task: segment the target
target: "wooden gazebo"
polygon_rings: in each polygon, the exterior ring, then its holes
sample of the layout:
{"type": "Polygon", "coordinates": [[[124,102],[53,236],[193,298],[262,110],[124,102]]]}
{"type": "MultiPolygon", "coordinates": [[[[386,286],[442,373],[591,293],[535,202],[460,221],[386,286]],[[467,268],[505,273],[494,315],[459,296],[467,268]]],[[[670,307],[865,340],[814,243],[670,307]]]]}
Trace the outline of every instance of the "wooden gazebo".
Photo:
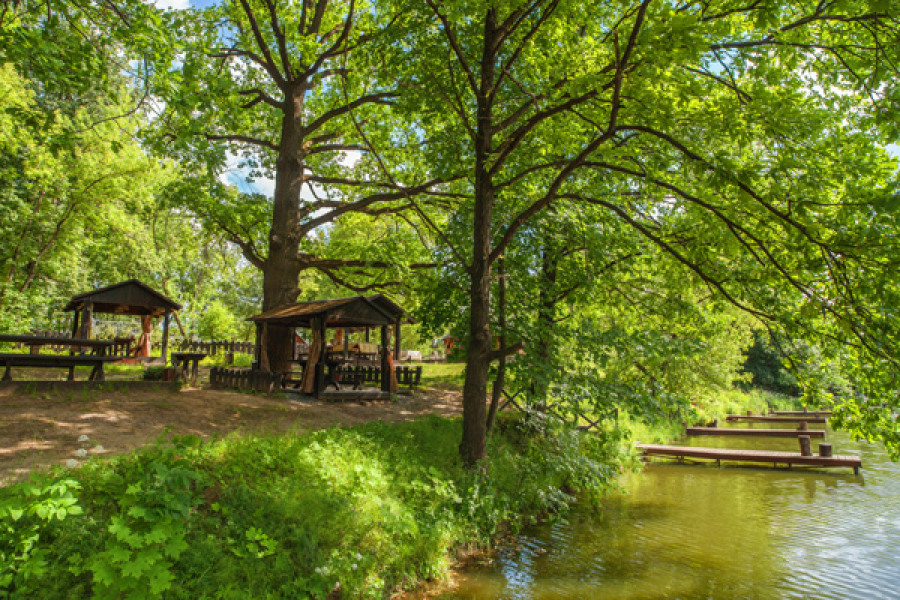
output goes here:
{"type": "MultiPolygon", "coordinates": [[[[72,334],[74,338],[78,336],[80,318],[82,323],[90,323],[93,314],[114,314],[152,317],[163,317],[163,330],[161,352],[163,364],[167,363],[169,319],[173,312],[181,309],[181,305],[175,302],[136,279],[126,281],[74,296],[64,308],[65,311],[73,311],[72,334]]],[[[91,333],[86,329],[87,336],[91,333]]]]}
{"type": "Polygon", "coordinates": [[[372,296],[360,296],[299,303],[283,306],[249,318],[256,324],[256,352],[254,369],[269,370],[265,350],[267,326],[271,324],[286,327],[311,329],[313,342],[310,347],[309,358],[303,377],[303,390],[312,391],[317,398],[324,391],[326,358],[325,345],[326,329],[365,330],[367,342],[370,328],[381,327],[381,391],[391,392],[392,359],[389,355],[391,333],[395,339],[393,360],[399,360],[401,324],[414,322],[399,305],[380,294],[372,296]]]}

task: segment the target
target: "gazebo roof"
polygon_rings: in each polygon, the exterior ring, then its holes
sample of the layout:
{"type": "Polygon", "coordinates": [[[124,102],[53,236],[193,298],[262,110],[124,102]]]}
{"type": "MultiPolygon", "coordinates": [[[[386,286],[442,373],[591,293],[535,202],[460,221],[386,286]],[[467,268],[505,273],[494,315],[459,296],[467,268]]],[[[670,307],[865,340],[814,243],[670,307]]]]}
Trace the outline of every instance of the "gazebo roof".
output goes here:
{"type": "Polygon", "coordinates": [[[164,314],[168,310],[181,310],[181,305],[175,302],[136,279],[126,281],[74,296],[63,309],[67,311],[80,310],[89,302],[93,305],[93,312],[132,315],[147,315],[158,316],[164,314]]]}
{"type": "Polygon", "coordinates": [[[299,303],[283,306],[251,317],[247,320],[259,323],[272,323],[286,326],[310,328],[312,319],[325,319],[326,327],[335,328],[345,328],[390,325],[400,323],[410,323],[415,322],[396,304],[380,294],[373,296],[359,296],[299,303]]]}

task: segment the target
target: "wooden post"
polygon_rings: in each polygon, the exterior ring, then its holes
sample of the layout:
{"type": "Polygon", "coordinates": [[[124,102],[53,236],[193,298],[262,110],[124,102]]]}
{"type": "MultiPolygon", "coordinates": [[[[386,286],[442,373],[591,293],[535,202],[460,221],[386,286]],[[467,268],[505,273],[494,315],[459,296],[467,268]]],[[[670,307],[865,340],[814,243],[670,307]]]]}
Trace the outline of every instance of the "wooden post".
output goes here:
{"type": "MultiPolygon", "coordinates": [[[[73,318],[71,336],[73,338],[77,337],[79,326],[80,311],[76,309],[73,312],[73,318]]],[[[70,366],[67,379],[70,381],[74,381],[74,374],[75,368],[70,366]]],[[[71,346],[69,351],[70,356],[75,354],[75,347],[71,346]]]]}
{"type": "Polygon", "coordinates": [[[800,431],[807,431],[808,429],[808,423],[805,421],[801,421],[799,424],[797,429],[800,431]]]}
{"type": "Polygon", "coordinates": [[[369,343],[370,341],[370,330],[369,326],[366,326],[365,329],[365,339],[366,343],[369,343]]]}
{"type": "Polygon", "coordinates": [[[252,366],[253,369],[259,370],[261,361],[260,353],[261,349],[261,325],[258,321],[255,324],[255,337],[254,360],[252,366]]]}
{"type": "Polygon", "coordinates": [[[172,311],[168,308],[163,315],[163,334],[161,348],[161,355],[164,367],[168,362],[168,346],[169,324],[169,319],[172,311]]]}
{"type": "Polygon", "coordinates": [[[803,456],[812,456],[810,436],[806,435],[799,435],[798,438],[801,454],[803,456]]]}
{"type": "Polygon", "coordinates": [[[381,343],[382,347],[381,358],[381,391],[386,392],[390,392],[390,382],[389,363],[388,358],[390,349],[389,346],[389,326],[381,326],[381,343]]]}
{"type": "Polygon", "coordinates": [[[325,380],[326,358],[327,353],[326,332],[327,313],[323,314],[318,324],[319,333],[321,342],[321,351],[317,359],[315,367],[315,398],[320,398],[325,389],[325,380]]]}
{"type": "Polygon", "coordinates": [[[399,321],[394,326],[394,358],[398,364],[400,360],[401,346],[401,335],[400,333],[401,325],[399,321]]]}
{"type": "Polygon", "coordinates": [[[823,443],[819,445],[819,456],[824,457],[832,457],[833,455],[832,445],[823,443]]]}

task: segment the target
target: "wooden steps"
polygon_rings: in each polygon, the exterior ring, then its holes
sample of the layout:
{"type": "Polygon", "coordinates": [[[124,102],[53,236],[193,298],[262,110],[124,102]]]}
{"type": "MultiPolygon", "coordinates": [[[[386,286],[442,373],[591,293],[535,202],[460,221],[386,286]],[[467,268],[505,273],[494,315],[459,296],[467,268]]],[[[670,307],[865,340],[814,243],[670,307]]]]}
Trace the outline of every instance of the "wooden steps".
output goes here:
{"type": "Polygon", "coordinates": [[[858,475],[861,464],[861,458],[854,456],[842,456],[838,455],[827,457],[814,455],[810,456],[803,456],[799,453],[772,451],[731,449],[658,445],[650,444],[639,444],[635,447],[640,449],[645,457],[653,455],[662,456],[671,456],[682,460],[686,458],[713,460],[719,462],[723,460],[739,462],[764,463],[770,463],[774,466],[783,465],[787,466],[850,467],[854,469],[854,473],[858,475]]]}
{"type": "Polygon", "coordinates": [[[726,418],[727,421],[766,422],[783,423],[795,423],[799,422],[814,423],[826,423],[827,419],[822,416],[799,416],[777,415],[728,415],[726,418]]]}
{"type": "Polygon", "coordinates": [[[703,435],[722,436],[775,437],[796,437],[802,435],[807,435],[811,438],[825,438],[825,430],[778,429],[731,428],[705,427],[686,427],[686,434],[689,436],[699,436],[703,435]]]}

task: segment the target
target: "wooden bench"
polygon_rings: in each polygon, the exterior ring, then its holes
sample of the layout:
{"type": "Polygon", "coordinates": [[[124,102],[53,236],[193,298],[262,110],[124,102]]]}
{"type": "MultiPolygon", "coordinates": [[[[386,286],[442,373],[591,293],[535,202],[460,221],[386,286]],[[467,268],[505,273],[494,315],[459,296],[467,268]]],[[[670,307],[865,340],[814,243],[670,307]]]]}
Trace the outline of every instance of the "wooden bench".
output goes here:
{"type": "Polygon", "coordinates": [[[64,356],[35,354],[0,354],[0,365],[5,365],[5,370],[1,381],[12,381],[11,367],[65,368],[70,370],[70,381],[73,377],[74,368],[78,366],[88,366],[93,367],[89,377],[90,381],[105,381],[104,366],[107,362],[114,362],[120,360],[120,357],[111,356],[79,355],[64,356]]]}

